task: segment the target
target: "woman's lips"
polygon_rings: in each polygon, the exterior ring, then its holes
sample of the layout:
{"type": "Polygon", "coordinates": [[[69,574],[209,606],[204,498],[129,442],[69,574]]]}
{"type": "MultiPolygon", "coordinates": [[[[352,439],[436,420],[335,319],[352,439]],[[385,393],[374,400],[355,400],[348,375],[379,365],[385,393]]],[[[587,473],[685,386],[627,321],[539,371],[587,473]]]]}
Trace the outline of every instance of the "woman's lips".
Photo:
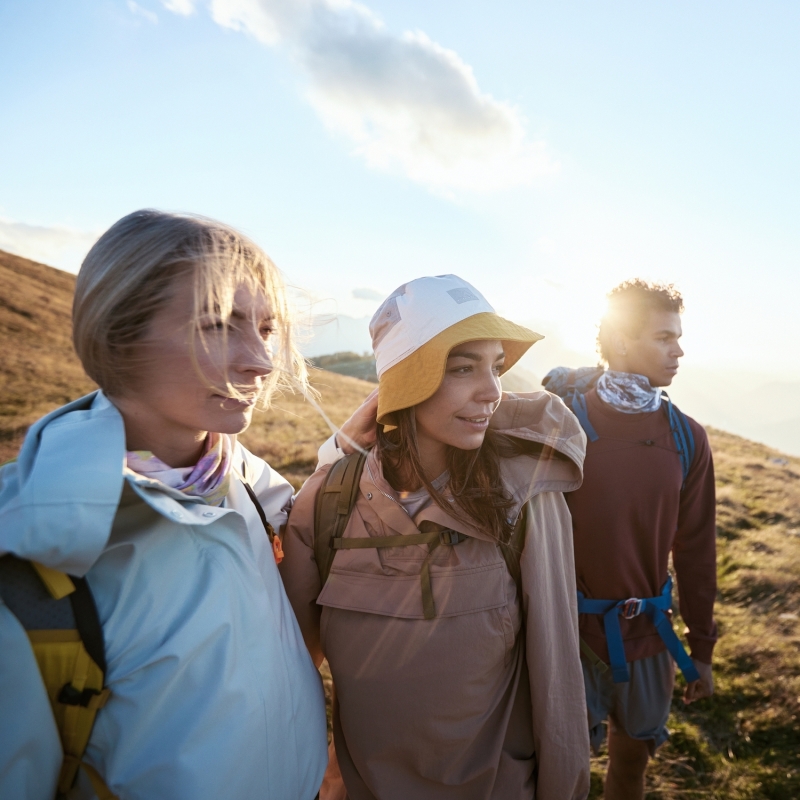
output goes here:
{"type": "Polygon", "coordinates": [[[221,407],[225,410],[239,410],[253,407],[256,402],[256,397],[236,398],[216,394],[213,396],[221,401],[221,407]]]}
{"type": "Polygon", "coordinates": [[[462,422],[476,430],[485,430],[488,428],[490,417],[488,414],[483,416],[467,417],[456,417],[462,422]]]}

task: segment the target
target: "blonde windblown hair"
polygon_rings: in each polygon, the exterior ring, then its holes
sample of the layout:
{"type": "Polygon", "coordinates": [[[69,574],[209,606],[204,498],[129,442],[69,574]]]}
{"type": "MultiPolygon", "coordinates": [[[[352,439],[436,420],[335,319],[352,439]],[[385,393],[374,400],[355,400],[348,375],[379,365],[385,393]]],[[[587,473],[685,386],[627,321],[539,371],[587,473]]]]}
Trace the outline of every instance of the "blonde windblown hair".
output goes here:
{"type": "MultiPolygon", "coordinates": [[[[283,279],[277,267],[257,245],[230,226],[197,215],[168,213],[148,209],[131,213],[114,224],[89,250],[78,275],[73,305],[73,344],[87,374],[109,395],[122,393],[135,377],[139,363],[137,344],[145,335],[153,315],[166,302],[170,286],[178,276],[194,275],[194,308],[190,335],[194,353],[207,346],[199,320],[211,308],[226,322],[231,316],[234,294],[241,285],[255,293],[262,290],[269,301],[274,319],[273,350],[273,371],[265,381],[259,405],[267,406],[275,387],[286,386],[308,393],[306,363],[294,344],[292,319],[283,279]]],[[[231,396],[239,396],[236,386],[226,379],[231,396]]]]}

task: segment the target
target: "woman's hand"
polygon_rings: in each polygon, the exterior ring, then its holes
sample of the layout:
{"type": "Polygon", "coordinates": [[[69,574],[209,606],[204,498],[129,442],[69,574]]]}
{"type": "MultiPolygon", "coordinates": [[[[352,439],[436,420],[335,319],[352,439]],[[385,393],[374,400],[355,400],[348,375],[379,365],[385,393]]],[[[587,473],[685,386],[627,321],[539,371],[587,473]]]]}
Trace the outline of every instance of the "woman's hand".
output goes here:
{"type": "Polygon", "coordinates": [[[358,449],[367,449],[375,443],[377,436],[377,424],[378,390],[376,387],[341,427],[336,437],[338,446],[345,454],[349,454],[358,449]]]}

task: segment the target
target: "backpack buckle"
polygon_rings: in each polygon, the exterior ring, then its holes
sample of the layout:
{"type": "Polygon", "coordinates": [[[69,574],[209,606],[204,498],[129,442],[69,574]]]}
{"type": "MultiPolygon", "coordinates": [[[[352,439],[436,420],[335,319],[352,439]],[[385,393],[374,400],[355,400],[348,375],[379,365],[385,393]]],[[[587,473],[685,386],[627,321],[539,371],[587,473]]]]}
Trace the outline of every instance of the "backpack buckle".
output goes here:
{"type": "Polygon", "coordinates": [[[623,603],[621,616],[622,616],[626,619],[632,619],[642,613],[644,606],[644,600],[637,598],[630,598],[623,603]]]}
{"type": "Polygon", "coordinates": [[[446,529],[439,532],[440,544],[447,545],[455,545],[463,540],[462,535],[457,531],[449,529],[446,529]]]}

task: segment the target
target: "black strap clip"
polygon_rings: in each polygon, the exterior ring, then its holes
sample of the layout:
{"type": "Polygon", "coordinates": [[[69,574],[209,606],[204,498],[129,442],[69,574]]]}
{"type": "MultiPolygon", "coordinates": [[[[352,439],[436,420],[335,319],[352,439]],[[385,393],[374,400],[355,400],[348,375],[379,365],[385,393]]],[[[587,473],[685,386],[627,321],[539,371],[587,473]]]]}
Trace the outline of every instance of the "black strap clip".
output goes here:
{"type": "Polygon", "coordinates": [[[81,691],[77,690],[71,683],[67,683],[61,689],[57,699],[59,703],[66,705],[88,707],[93,697],[102,693],[98,690],[86,688],[81,691]]]}

